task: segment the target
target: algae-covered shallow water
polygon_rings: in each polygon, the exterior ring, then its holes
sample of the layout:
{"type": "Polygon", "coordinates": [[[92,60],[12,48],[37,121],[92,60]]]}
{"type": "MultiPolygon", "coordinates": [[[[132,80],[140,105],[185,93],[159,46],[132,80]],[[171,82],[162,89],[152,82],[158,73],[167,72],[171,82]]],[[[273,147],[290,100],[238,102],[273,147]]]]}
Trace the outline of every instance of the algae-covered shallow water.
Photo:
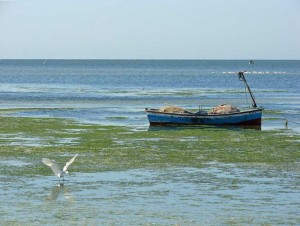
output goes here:
{"type": "Polygon", "coordinates": [[[156,225],[298,225],[300,221],[298,213],[300,209],[299,197],[300,187],[299,169],[300,149],[299,136],[290,130],[266,131],[247,129],[235,129],[212,127],[194,128],[139,130],[125,127],[82,124],[64,119],[12,117],[1,117],[1,126],[0,149],[1,153],[0,170],[1,201],[0,214],[2,225],[156,225]],[[51,170],[40,161],[42,157],[53,157],[61,164],[69,160],[76,153],[80,153],[70,168],[70,173],[63,186],[59,186],[57,178],[53,176],[51,170]]]}
{"type": "Polygon", "coordinates": [[[257,61],[255,65],[250,65],[246,61],[77,61],[1,60],[0,65],[0,193],[1,200],[0,209],[1,225],[300,225],[300,186],[299,89],[300,61],[257,61]],[[211,126],[189,127],[149,127],[144,111],[144,107],[160,107],[168,103],[195,110],[201,107],[206,109],[225,102],[244,107],[248,106],[243,87],[234,73],[242,68],[250,72],[246,74],[259,106],[264,106],[262,130],[231,127],[224,128],[211,126]],[[78,157],[69,169],[70,173],[63,186],[59,186],[58,180],[41,161],[42,157],[53,158],[62,165],[77,153],[78,157]]]}

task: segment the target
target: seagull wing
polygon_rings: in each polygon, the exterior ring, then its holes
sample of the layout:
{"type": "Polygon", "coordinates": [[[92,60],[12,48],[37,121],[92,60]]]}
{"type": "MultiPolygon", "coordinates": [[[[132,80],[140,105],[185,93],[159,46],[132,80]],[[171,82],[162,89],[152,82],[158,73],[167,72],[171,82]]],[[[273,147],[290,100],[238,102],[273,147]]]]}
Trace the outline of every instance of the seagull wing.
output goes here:
{"type": "Polygon", "coordinates": [[[68,168],[73,162],[77,156],[78,155],[77,153],[74,157],[67,162],[63,169],[64,172],[66,172],[68,168]]]}
{"type": "Polygon", "coordinates": [[[53,160],[47,158],[43,158],[42,161],[44,164],[50,167],[51,167],[52,170],[56,176],[57,176],[61,175],[61,171],[57,163],[53,160]]]}

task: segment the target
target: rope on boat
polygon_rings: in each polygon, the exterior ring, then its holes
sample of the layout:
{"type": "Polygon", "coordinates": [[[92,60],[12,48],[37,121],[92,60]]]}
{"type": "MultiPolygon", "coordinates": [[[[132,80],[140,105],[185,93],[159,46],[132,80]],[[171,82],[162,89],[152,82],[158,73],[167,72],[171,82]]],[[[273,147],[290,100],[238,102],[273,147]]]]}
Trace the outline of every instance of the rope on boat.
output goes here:
{"type": "Polygon", "coordinates": [[[238,76],[240,81],[243,81],[245,85],[247,88],[252,100],[252,107],[255,108],[257,107],[255,100],[255,99],[251,90],[248,84],[247,83],[246,79],[242,71],[240,71],[239,73],[238,71],[238,76]]]}
{"type": "Polygon", "coordinates": [[[244,85],[245,89],[245,93],[246,101],[249,107],[251,107],[251,106],[248,100],[247,89],[247,87],[245,83],[244,85]]]}

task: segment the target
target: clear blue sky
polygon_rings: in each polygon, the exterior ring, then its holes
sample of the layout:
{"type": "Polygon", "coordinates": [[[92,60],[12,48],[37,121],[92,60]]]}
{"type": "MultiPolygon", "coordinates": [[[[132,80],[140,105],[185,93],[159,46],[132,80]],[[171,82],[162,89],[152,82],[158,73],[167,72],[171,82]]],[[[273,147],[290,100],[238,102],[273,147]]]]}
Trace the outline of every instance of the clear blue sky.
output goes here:
{"type": "Polygon", "coordinates": [[[69,59],[300,59],[300,0],[24,0],[6,1],[0,0],[0,59],[16,58],[69,59]]]}

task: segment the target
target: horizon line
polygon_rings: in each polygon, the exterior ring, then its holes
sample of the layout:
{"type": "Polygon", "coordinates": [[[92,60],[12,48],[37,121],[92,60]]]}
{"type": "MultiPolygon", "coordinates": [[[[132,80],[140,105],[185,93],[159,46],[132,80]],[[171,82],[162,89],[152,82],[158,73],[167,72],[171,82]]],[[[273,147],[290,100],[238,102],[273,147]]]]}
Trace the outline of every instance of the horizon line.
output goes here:
{"type": "Polygon", "coordinates": [[[2,60],[139,60],[152,61],[156,60],[158,61],[163,60],[170,61],[175,60],[190,61],[195,60],[193,61],[202,60],[208,60],[206,61],[213,60],[225,60],[223,61],[229,60],[227,61],[233,60],[250,61],[248,60],[260,61],[264,60],[269,61],[273,60],[274,61],[278,60],[279,61],[284,60],[299,61],[300,59],[272,59],[268,58],[264,59],[260,58],[261,59],[250,58],[246,59],[244,58],[240,59],[232,58],[227,59],[217,58],[213,59],[213,58],[204,59],[206,58],[189,58],[191,59],[185,58],[0,58],[0,62],[2,60]]]}

